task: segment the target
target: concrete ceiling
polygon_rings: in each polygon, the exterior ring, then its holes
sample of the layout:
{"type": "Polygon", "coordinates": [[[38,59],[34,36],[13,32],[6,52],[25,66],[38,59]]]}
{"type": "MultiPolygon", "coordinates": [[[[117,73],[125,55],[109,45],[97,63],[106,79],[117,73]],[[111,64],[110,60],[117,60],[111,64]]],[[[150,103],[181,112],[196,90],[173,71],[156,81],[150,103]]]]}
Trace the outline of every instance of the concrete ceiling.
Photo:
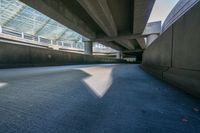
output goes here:
{"type": "Polygon", "coordinates": [[[94,41],[100,42],[117,50],[124,51],[131,51],[145,48],[141,42],[142,34],[154,4],[155,0],[20,0],[23,2],[41,12],[53,19],[70,28],[73,30],[94,41]]]}

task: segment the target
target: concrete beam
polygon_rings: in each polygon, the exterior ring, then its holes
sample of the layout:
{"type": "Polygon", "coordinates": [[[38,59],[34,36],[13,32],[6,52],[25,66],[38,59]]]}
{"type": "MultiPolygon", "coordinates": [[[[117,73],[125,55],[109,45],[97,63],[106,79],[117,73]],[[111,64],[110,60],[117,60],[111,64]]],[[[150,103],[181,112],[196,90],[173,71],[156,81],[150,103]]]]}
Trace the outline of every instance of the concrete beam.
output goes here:
{"type": "Polygon", "coordinates": [[[135,49],[134,44],[129,40],[117,40],[116,42],[130,50],[131,50],[135,49]]]}
{"type": "Polygon", "coordinates": [[[125,47],[121,46],[115,42],[99,42],[102,44],[108,47],[110,47],[116,50],[121,51],[127,50],[125,47]]]}
{"type": "Polygon", "coordinates": [[[154,4],[155,0],[134,0],[134,4],[133,17],[133,34],[142,33],[145,27],[150,15],[152,8],[154,4]]]}
{"type": "Polygon", "coordinates": [[[147,24],[143,33],[143,35],[146,35],[147,37],[146,47],[148,47],[153,41],[157,39],[161,32],[161,21],[157,21],[155,22],[151,22],[147,24]]]}
{"type": "Polygon", "coordinates": [[[143,52],[145,50],[139,49],[135,49],[133,50],[124,51],[122,52],[126,54],[129,53],[134,53],[143,52]]]}
{"type": "Polygon", "coordinates": [[[109,41],[122,40],[137,39],[138,38],[145,37],[145,35],[137,34],[121,34],[120,36],[120,34],[116,37],[109,37],[105,36],[101,37],[98,37],[94,39],[90,39],[93,41],[99,42],[100,41],[109,41]]]}
{"type": "Polygon", "coordinates": [[[116,25],[114,21],[113,17],[108,6],[107,0],[78,0],[78,1],[81,5],[94,20],[108,36],[117,36],[117,30],[116,25]]]}
{"type": "Polygon", "coordinates": [[[87,24],[69,10],[67,8],[66,9],[64,5],[61,1],[55,0],[36,0],[32,1],[28,0],[20,0],[23,2],[28,5],[32,7],[53,19],[59,22],[73,30],[89,38],[95,38],[96,34],[89,28],[87,24]]]}
{"type": "Polygon", "coordinates": [[[141,48],[141,49],[145,49],[146,45],[145,47],[145,39],[143,38],[138,38],[136,39],[141,48]]]}

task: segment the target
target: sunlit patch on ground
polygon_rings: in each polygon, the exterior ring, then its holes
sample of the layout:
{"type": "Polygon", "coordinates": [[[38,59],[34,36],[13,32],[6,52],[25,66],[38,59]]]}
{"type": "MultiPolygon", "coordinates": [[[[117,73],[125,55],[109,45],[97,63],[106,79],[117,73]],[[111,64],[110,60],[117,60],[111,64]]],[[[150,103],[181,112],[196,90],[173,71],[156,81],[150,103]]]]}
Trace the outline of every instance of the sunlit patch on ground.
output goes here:
{"type": "Polygon", "coordinates": [[[8,83],[2,82],[0,82],[0,88],[2,88],[8,85],[8,83]]]}
{"type": "Polygon", "coordinates": [[[90,67],[88,68],[83,68],[79,69],[89,74],[90,75],[91,75],[90,77],[83,79],[83,81],[87,86],[92,93],[94,93],[97,97],[102,98],[106,93],[112,84],[112,75],[113,67],[90,67]]]}

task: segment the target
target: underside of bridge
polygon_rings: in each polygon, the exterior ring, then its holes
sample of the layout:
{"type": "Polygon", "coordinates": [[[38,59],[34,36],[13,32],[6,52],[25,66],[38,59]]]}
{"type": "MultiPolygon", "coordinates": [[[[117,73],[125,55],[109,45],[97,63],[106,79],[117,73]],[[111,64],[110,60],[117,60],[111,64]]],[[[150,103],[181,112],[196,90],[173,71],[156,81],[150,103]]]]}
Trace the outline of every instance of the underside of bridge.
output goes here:
{"type": "Polygon", "coordinates": [[[99,42],[105,45],[113,48],[120,51],[129,51],[133,53],[134,51],[138,52],[138,50],[143,50],[145,46],[144,42],[144,38],[142,34],[143,32],[151,12],[152,8],[154,4],[154,0],[36,0],[32,1],[28,0],[20,0],[23,2],[54,19],[66,26],[83,35],[92,41],[99,42]]]}

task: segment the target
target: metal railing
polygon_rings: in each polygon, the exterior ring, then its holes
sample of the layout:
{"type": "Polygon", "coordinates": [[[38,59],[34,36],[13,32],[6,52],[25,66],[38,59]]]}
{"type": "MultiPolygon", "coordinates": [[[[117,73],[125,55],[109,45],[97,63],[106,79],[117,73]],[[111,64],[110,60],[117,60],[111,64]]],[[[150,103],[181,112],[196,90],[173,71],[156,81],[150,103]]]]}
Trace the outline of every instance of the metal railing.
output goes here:
{"type": "MultiPolygon", "coordinates": [[[[39,36],[35,36],[30,34],[25,33],[14,30],[7,27],[4,27],[0,26],[0,35],[2,35],[7,39],[14,39],[16,41],[21,41],[30,44],[30,43],[34,45],[34,44],[36,45],[43,46],[51,48],[58,50],[62,49],[63,50],[67,50],[75,52],[76,51],[80,53],[83,53],[84,51],[84,44],[82,45],[79,44],[79,45],[74,41],[58,41],[47,39],[43,37],[39,36]]],[[[93,47],[94,52],[99,53],[116,53],[116,51],[108,47],[104,46],[100,44],[94,44],[93,47]]]]}
{"type": "Polygon", "coordinates": [[[27,41],[31,41],[39,45],[49,46],[52,45],[56,45],[60,48],[67,49],[71,49],[75,50],[84,51],[84,46],[80,47],[81,46],[77,46],[75,42],[74,43],[72,42],[71,44],[63,41],[57,41],[44,38],[45,37],[36,36],[29,34],[21,32],[5,27],[0,26],[0,33],[4,35],[10,36],[21,39],[22,40],[27,41]]]}

